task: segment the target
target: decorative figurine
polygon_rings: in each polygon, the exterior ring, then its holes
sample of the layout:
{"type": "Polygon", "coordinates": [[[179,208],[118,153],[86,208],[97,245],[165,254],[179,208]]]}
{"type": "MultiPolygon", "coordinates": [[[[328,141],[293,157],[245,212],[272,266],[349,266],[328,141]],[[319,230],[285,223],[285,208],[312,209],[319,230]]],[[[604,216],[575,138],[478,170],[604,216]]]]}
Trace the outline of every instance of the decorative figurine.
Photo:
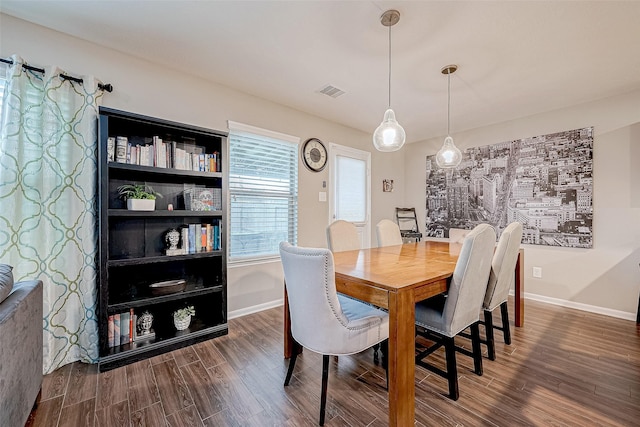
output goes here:
{"type": "Polygon", "coordinates": [[[153,315],[148,311],[144,311],[138,318],[136,323],[136,339],[155,338],[155,333],[152,329],[153,319],[153,315]]]}
{"type": "Polygon", "coordinates": [[[180,233],[177,229],[173,228],[165,232],[165,237],[166,255],[180,255],[184,253],[184,250],[181,248],[177,248],[180,241],[180,233]]]}

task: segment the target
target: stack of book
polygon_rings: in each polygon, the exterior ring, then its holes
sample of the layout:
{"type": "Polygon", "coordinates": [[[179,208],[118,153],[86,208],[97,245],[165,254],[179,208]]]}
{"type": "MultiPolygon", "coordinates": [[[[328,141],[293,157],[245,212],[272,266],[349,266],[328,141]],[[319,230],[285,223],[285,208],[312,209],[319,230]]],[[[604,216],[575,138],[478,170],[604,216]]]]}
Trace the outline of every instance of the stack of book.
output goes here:
{"type": "Polygon", "coordinates": [[[221,238],[222,228],[218,220],[214,220],[212,224],[186,224],[181,227],[181,252],[171,252],[171,255],[177,255],[216,251],[221,249],[221,238]]]}
{"type": "Polygon", "coordinates": [[[134,341],[135,329],[135,317],[133,307],[129,311],[115,314],[108,317],[108,343],[109,347],[112,347],[129,343],[134,341]]]}
{"type": "Polygon", "coordinates": [[[196,145],[181,143],[174,141],[163,141],[161,137],[153,136],[151,144],[131,143],[126,135],[107,138],[107,151],[108,161],[162,168],[171,168],[183,170],[210,172],[221,172],[221,160],[219,152],[205,153],[205,147],[196,145]]]}
{"type": "MultiPolygon", "coordinates": [[[[138,341],[148,340],[155,337],[155,331],[150,327],[152,320],[148,320],[149,326],[148,330],[139,330],[138,324],[138,317],[132,308],[128,311],[108,316],[108,347],[114,347],[138,341]]],[[[142,317],[147,316],[153,319],[149,313],[145,312],[142,317]]]]}

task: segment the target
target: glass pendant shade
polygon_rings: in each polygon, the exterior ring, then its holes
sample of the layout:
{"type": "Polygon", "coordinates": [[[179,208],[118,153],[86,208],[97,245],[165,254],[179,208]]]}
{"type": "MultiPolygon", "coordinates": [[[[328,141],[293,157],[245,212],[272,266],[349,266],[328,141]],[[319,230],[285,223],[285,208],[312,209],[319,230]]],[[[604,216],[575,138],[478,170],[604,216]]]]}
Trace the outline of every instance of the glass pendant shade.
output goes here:
{"type": "Polygon", "coordinates": [[[382,123],[378,126],[373,135],[373,142],[376,149],[383,152],[390,152],[398,150],[404,145],[406,137],[405,132],[401,125],[396,121],[394,111],[390,108],[386,110],[382,123]]]}
{"type": "Polygon", "coordinates": [[[452,168],[457,167],[461,163],[462,157],[461,151],[456,147],[453,141],[453,137],[447,136],[444,141],[443,145],[436,155],[436,161],[437,165],[441,168],[452,168]]]}

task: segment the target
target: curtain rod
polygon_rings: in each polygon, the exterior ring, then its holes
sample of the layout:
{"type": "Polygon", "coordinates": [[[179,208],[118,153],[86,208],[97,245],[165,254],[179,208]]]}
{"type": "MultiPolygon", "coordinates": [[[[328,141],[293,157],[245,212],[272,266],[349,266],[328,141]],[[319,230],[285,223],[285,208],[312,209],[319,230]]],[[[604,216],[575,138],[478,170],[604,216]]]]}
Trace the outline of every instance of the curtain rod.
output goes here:
{"type": "MultiPolygon", "coordinates": [[[[38,72],[44,74],[45,70],[41,68],[34,67],[26,64],[22,64],[22,67],[26,70],[38,72]]],[[[60,78],[68,80],[79,83],[83,83],[83,79],[66,75],[64,74],[60,74],[60,78]]],[[[109,93],[113,91],[113,86],[108,83],[106,84],[98,83],[98,88],[109,93]]],[[[12,65],[13,65],[14,61],[10,59],[0,58],[0,62],[6,63],[12,65]]]]}

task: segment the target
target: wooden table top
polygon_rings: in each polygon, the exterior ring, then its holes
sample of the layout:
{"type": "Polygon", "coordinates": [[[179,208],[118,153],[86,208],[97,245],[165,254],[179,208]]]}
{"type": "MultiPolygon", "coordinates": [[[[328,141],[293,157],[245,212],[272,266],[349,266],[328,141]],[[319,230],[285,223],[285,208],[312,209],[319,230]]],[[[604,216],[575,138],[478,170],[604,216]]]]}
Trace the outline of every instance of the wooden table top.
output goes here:
{"type": "Polygon", "coordinates": [[[461,245],[443,242],[426,241],[422,242],[353,251],[338,252],[333,254],[336,274],[336,280],[344,279],[355,280],[393,292],[423,285],[427,283],[451,277],[457,261],[461,245]]]}

